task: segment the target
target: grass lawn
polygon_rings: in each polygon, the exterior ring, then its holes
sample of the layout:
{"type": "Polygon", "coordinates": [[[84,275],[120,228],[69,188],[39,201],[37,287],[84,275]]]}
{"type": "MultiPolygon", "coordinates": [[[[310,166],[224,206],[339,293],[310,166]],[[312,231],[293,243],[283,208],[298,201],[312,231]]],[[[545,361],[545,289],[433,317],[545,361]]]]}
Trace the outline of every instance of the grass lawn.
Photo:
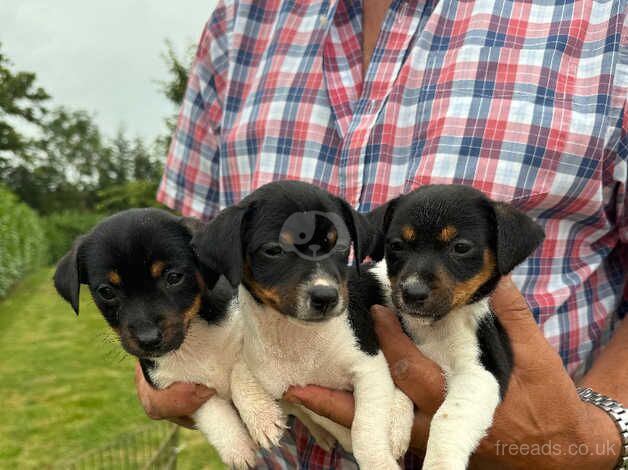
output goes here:
{"type": "MultiPolygon", "coordinates": [[[[80,316],[76,317],[68,304],[58,297],[52,284],[52,268],[40,269],[19,283],[0,304],[0,398],[0,467],[13,469],[40,468],[75,456],[113,440],[119,434],[149,423],[137,401],[133,381],[134,360],[123,352],[84,288],[80,316]]],[[[225,468],[200,433],[185,430],[181,433],[183,449],[179,455],[178,469],[221,469],[225,468]]]]}

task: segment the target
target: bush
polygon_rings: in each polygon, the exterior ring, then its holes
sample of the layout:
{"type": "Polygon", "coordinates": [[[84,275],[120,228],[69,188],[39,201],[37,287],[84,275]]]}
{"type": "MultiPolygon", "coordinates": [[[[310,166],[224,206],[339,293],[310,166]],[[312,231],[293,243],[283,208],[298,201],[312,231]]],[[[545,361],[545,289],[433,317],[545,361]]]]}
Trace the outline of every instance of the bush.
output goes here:
{"type": "Polygon", "coordinates": [[[156,201],[155,197],[159,184],[157,181],[138,180],[107,188],[98,192],[98,196],[99,200],[96,206],[98,211],[110,213],[136,207],[156,207],[165,208],[156,201]]]}
{"type": "Polygon", "coordinates": [[[88,231],[100,221],[106,215],[99,213],[72,210],[57,212],[43,218],[43,225],[49,248],[47,262],[50,263],[57,263],[60,258],[70,249],[74,240],[80,235],[88,231]]]}
{"type": "Polygon", "coordinates": [[[11,285],[25,274],[34,268],[43,265],[47,260],[47,245],[41,220],[36,212],[23,203],[19,201],[17,197],[7,189],[0,185],[0,297],[4,296],[11,285]]]}

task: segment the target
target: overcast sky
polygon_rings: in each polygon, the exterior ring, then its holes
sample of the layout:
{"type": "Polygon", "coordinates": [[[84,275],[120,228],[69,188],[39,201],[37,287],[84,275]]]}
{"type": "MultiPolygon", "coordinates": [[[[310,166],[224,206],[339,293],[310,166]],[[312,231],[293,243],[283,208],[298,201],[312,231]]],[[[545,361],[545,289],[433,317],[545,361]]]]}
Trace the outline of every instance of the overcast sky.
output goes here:
{"type": "Polygon", "coordinates": [[[110,0],[97,2],[82,0],[0,0],[0,39],[2,50],[14,64],[14,69],[35,72],[39,82],[53,98],[53,103],[92,112],[101,128],[108,136],[113,136],[121,124],[127,128],[131,137],[138,135],[150,139],[164,130],[163,119],[175,110],[160,93],[155,82],[167,78],[166,69],[160,55],[165,49],[164,40],[170,39],[180,54],[191,44],[196,44],[203,28],[215,4],[215,0],[110,0]]]}

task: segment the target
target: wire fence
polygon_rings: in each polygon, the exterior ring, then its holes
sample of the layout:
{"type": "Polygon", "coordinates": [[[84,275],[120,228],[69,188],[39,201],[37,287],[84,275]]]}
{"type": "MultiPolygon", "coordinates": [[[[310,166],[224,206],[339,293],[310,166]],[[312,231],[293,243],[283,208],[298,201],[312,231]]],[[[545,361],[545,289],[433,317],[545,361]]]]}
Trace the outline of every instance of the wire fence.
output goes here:
{"type": "Polygon", "coordinates": [[[89,451],[71,460],[67,460],[54,465],[53,469],[76,470],[146,470],[150,469],[169,470],[176,469],[179,440],[179,433],[178,426],[165,422],[157,422],[141,427],[134,431],[122,434],[109,444],[89,451]]]}

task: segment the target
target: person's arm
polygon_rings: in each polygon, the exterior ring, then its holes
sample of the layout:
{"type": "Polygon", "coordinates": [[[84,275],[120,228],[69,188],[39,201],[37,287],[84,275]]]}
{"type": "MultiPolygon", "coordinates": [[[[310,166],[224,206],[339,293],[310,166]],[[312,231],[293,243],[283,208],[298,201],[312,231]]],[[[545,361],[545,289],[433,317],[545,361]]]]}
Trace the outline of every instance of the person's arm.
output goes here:
{"type": "MultiPolygon", "coordinates": [[[[559,356],[546,340],[534,320],[524,300],[510,279],[504,279],[492,298],[492,306],[511,339],[515,361],[513,373],[504,402],[499,406],[489,435],[481,442],[471,461],[471,468],[508,470],[516,469],[542,468],[547,470],[570,468],[601,470],[614,468],[621,451],[619,433],[610,417],[594,406],[582,402],[577,395],[575,385],[565,370],[559,356]]],[[[374,307],[373,314],[380,343],[388,361],[395,382],[417,405],[411,448],[420,455],[424,451],[431,417],[442,401],[444,386],[442,373],[438,366],[421,354],[402,330],[393,312],[383,307],[374,307]]],[[[314,387],[297,387],[288,390],[285,399],[299,403],[346,426],[351,424],[353,403],[351,394],[314,387]]],[[[628,373],[606,381],[618,388],[628,389],[628,373]]],[[[628,349],[621,349],[616,361],[628,363],[628,349]]]]}

